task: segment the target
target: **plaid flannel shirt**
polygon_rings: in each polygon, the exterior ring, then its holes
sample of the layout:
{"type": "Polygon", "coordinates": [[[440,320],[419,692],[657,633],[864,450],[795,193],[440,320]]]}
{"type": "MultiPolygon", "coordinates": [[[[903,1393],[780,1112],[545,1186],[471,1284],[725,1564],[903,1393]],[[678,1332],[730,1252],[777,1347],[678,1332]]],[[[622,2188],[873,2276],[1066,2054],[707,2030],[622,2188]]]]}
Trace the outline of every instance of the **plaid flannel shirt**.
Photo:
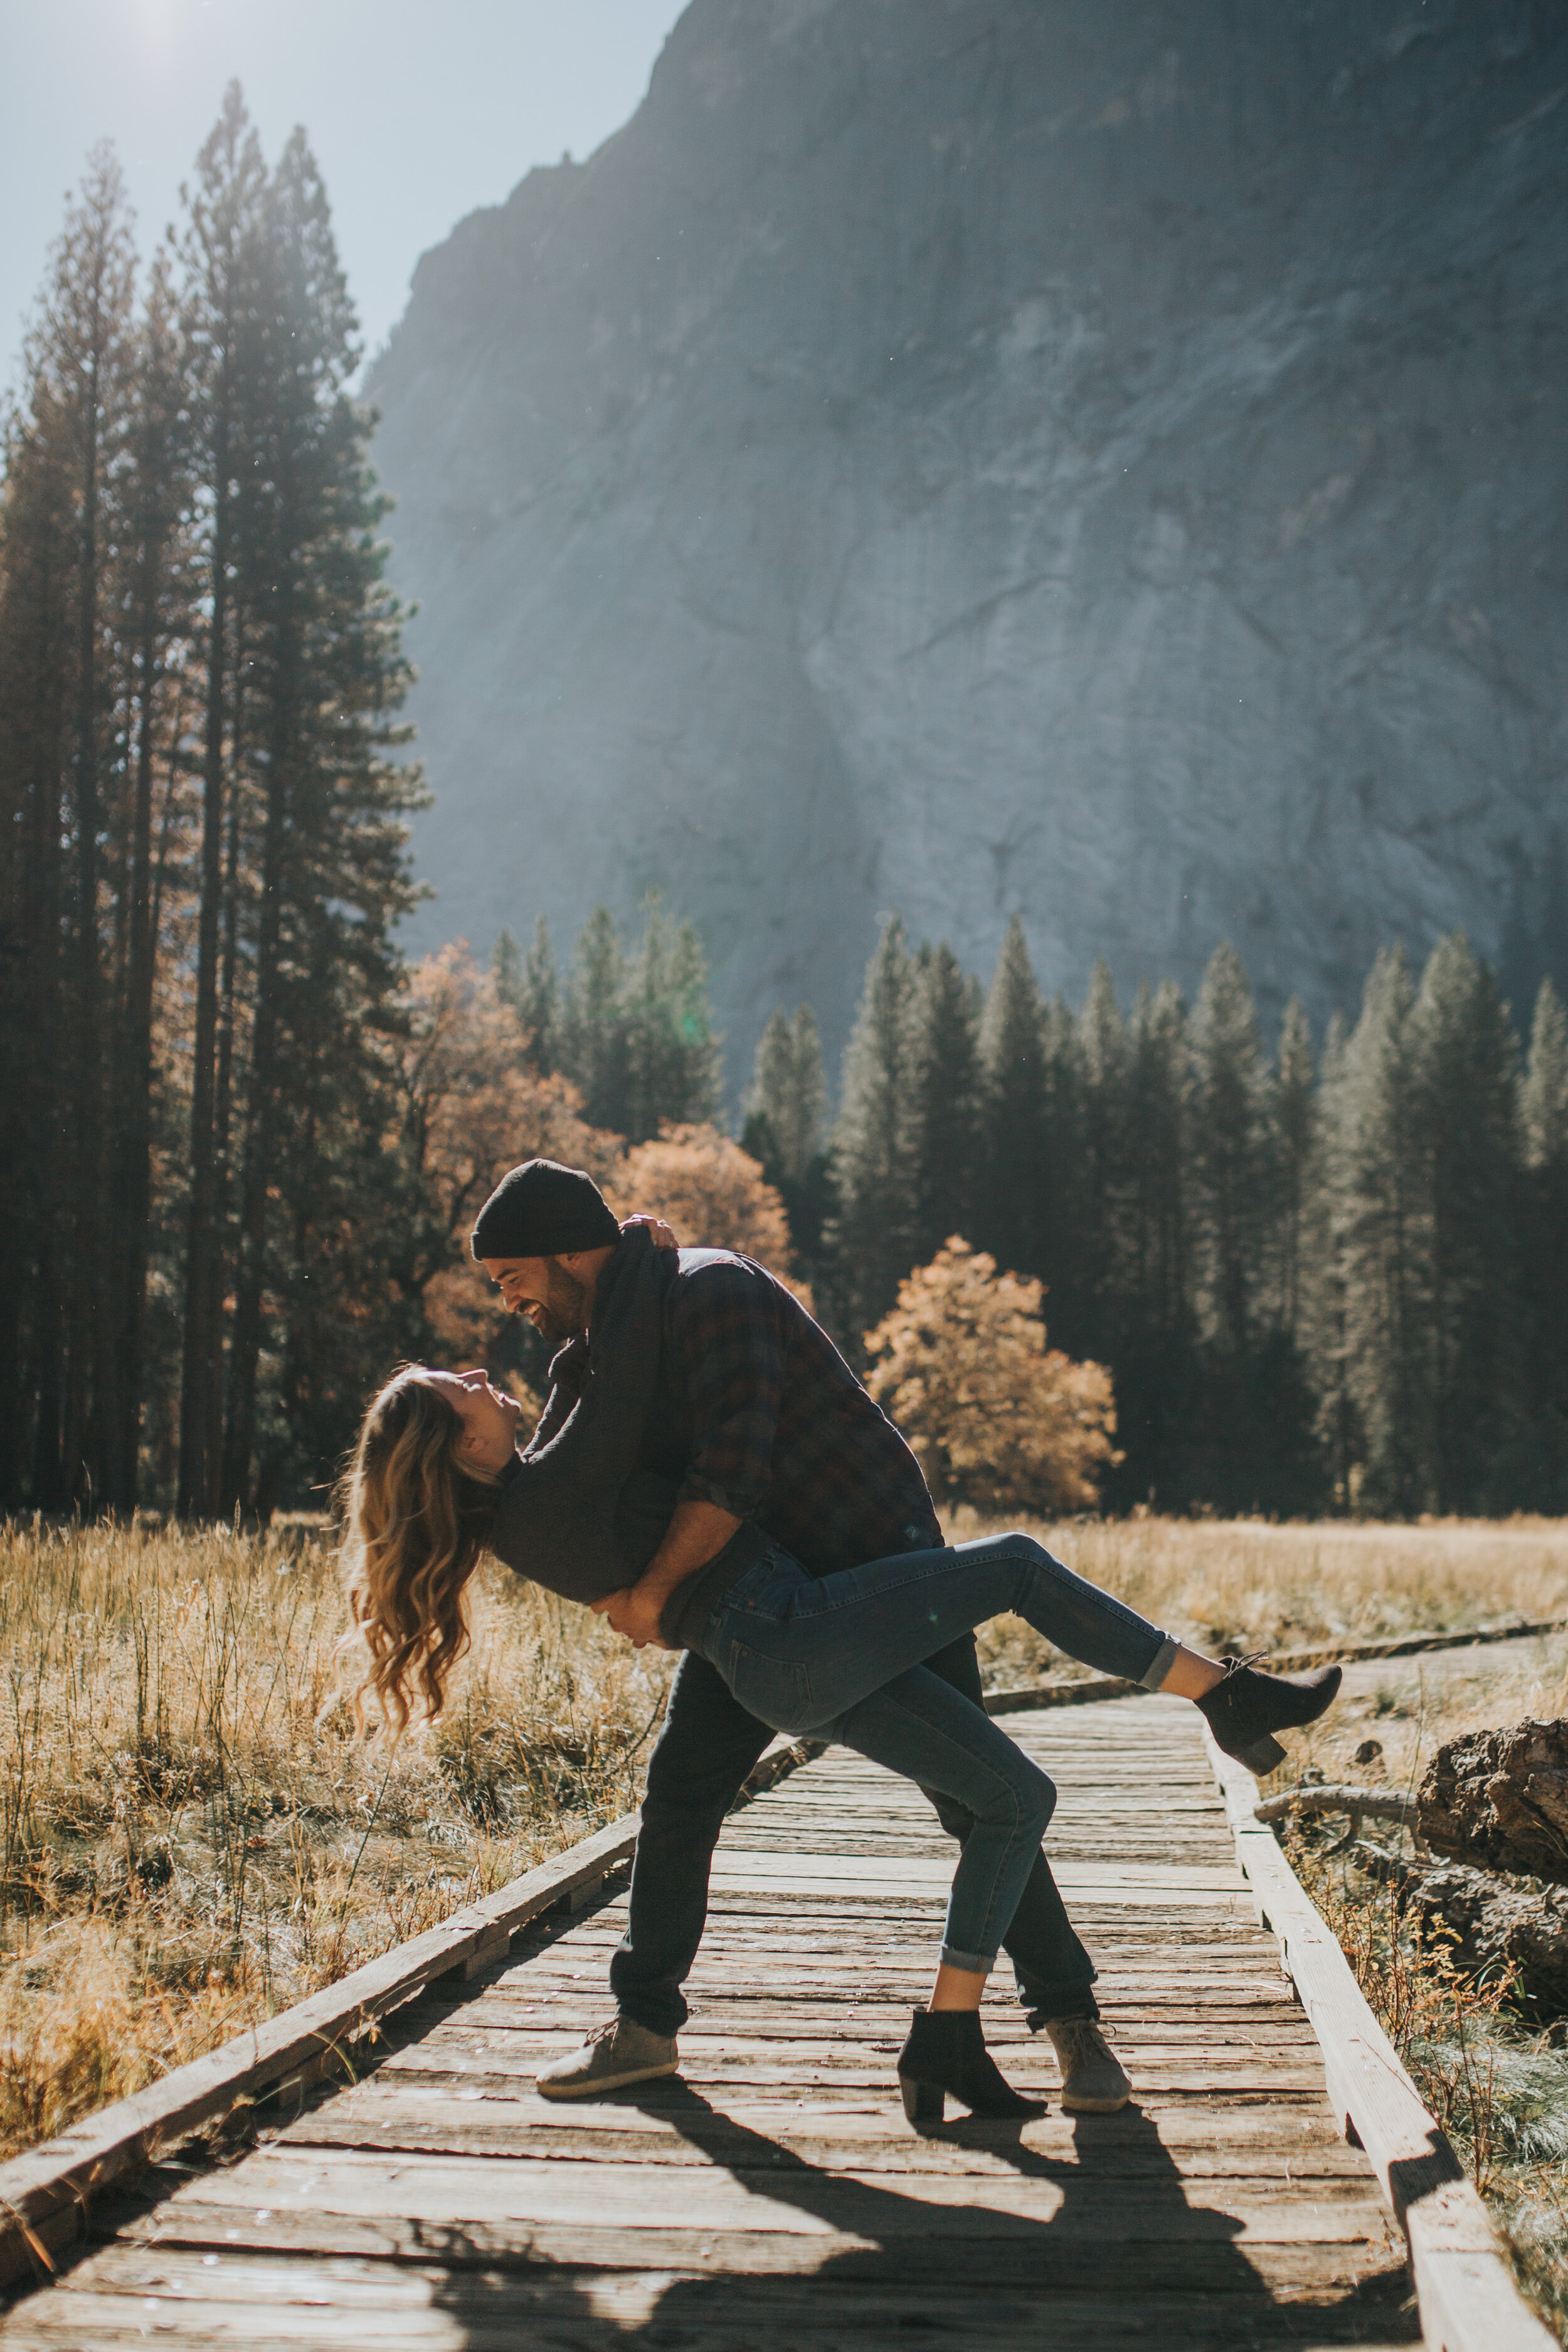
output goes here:
{"type": "MultiPolygon", "coordinates": [[[[859,1383],[823,1330],[775,1277],[746,1257],[721,1250],[683,1250],[667,1305],[660,1378],[638,1465],[679,1479],[681,1499],[704,1498],[776,1538],[815,1576],[878,1558],[942,1544],[942,1534],[921,1470],[909,1446],[859,1383]]],[[[533,1444],[548,1443],[580,1394],[592,1348],[592,1336],[569,1342],[551,1363],[552,1391],[533,1444]]]]}
{"type": "Polygon", "coordinates": [[[776,1278],[745,1256],[720,1250],[683,1250],[666,1308],[664,1361],[645,1447],[644,1465],[679,1475],[681,1497],[705,1499],[774,1538],[816,1576],[886,1555],[939,1545],[942,1538],[924,1477],[910,1447],[855,1377],[826,1335],[776,1278]]]}

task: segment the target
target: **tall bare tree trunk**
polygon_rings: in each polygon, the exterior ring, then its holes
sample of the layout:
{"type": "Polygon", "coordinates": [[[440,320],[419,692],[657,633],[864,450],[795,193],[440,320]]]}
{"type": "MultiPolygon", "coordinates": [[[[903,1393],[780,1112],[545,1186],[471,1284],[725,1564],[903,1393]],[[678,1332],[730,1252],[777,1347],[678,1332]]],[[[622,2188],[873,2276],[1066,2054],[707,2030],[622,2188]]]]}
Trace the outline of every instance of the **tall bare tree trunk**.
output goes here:
{"type": "Polygon", "coordinates": [[[178,1507],[186,1517],[209,1515],[216,1502],[221,1445],[223,1130],[226,1111],[220,1062],[226,846],[229,842],[238,692],[233,645],[237,610],[237,497],[244,366],[241,352],[252,329],[253,278],[267,173],[237,84],[230,84],[218,123],[197,162],[198,184],[191,197],[184,338],[202,383],[205,489],[209,502],[205,708],[184,1341],[181,1384],[178,1507]]]}
{"type": "Polygon", "coordinates": [[[228,609],[229,436],[226,412],[220,418],[215,445],[216,492],[213,529],[203,782],[203,806],[190,1144],[191,1165],[182,1388],[178,1507],[181,1517],[203,1517],[213,1508],[215,1467],[211,1449],[212,1372],[216,1349],[214,1276],[216,1250],[216,1051],[223,869],[228,609]]]}

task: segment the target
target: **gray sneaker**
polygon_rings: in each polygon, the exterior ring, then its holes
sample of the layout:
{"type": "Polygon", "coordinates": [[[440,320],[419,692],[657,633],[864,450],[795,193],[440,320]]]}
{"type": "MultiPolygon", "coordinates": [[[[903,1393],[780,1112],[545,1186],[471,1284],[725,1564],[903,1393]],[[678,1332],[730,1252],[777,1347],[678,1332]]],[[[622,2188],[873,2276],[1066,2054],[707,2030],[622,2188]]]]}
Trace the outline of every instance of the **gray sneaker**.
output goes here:
{"type": "Polygon", "coordinates": [[[628,2018],[618,2016],[594,2029],[582,2047],[551,2063],[537,2077],[537,2090],[549,2099],[566,2099],[596,2095],[622,2087],[676,2074],[679,2065],[677,2038],[656,2034],[628,2018]]]}
{"type": "Polygon", "coordinates": [[[1089,2019],[1047,2021],[1044,2026],[1055,2048],[1061,2072],[1060,2103],[1065,2111],[1111,2114],[1125,2106],[1131,2095],[1131,2083],[1109,2046],[1099,2022],[1089,2019]]]}

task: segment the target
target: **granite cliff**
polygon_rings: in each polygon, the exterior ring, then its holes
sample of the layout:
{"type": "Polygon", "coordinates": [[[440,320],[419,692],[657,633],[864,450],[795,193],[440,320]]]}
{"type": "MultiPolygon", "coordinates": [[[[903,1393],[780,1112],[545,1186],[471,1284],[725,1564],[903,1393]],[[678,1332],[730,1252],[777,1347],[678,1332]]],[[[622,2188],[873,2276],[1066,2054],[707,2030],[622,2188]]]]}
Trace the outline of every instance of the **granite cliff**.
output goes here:
{"type": "Polygon", "coordinates": [[[841,1037],[881,908],[987,971],[1008,916],[1021,912],[1043,979],[1076,992],[1103,953],[1123,982],[1170,971],[1191,986],[1218,938],[1233,939],[1273,1009],[1295,988],[1319,1014],[1353,999],[1375,946],[1398,934],[1418,950],[1459,923],[1489,952],[1544,953],[1550,840],[1568,812],[1568,8],[1557,0],[692,0],[633,120],[587,163],[536,172],[419,262],[408,310],[372,374],[399,586],[420,600],[414,712],[437,800],[416,845],[439,894],[424,932],[489,940],[546,908],[561,939],[600,897],[628,917],[649,885],[702,924],[738,1066],[773,1004],[808,997],[841,1037]]]}

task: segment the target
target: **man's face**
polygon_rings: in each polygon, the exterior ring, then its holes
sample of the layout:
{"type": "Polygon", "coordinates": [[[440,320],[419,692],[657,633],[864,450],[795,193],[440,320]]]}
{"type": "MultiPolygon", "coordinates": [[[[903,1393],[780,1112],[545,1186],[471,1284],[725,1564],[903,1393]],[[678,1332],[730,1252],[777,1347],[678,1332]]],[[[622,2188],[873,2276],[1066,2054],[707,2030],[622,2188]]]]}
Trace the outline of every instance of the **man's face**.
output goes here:
{"type": "MultiPolygon", "coordinates": [[[[593,1304],[593,1284],[574,1271],[572,1258],[532,1257],[487,1258],[480,1261],[488,1276],[499,1288],[508,1312],[523,1315],[548,1343],[554,1347],[587,1329],[593,1304]]],[[[597,1258],[605,1253],[576,1254],[597,1258]]]]}

